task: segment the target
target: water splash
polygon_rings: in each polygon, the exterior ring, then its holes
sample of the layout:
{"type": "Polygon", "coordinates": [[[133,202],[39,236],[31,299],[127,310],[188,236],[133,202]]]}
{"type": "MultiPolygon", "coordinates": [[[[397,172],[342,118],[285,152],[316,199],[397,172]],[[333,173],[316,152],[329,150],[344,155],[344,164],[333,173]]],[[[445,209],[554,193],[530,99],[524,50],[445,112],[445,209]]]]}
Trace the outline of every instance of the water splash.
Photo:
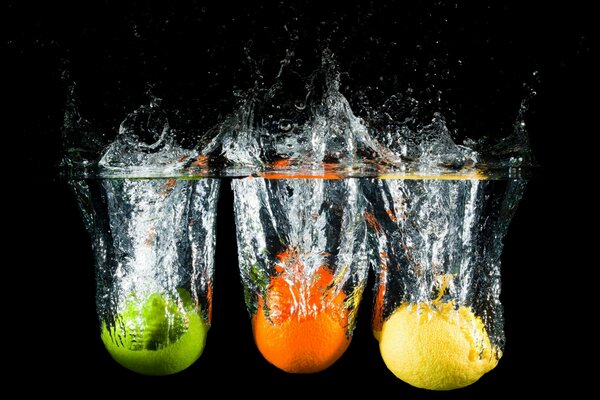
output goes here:
{"type": "MultiPolygon", "coordinates": [[[[250,174],[273,171],[281,172],[282,165],[290,177],[314,170],[321,170],[324,165],[334,166],[341,176],[375,176],[383,174],[414,174],[437,175],[484,169],[492,164],[485,154],[495,154],[480,143],[476,150],[471,140],[457,145],[442,114],[433,111],[426,119],[425,107],[412,97],[393,95],[378,109],[370,108],[363,119],[355,115],[348,100],[341,92],[341,74],[333,56],[326,52],[319,68],[305,78],[292,69],[282,66],[274,85],[266,89],[255,89],[245,98],[240,107],[212,131],[213,139],[201,152],[217,162],[225,172],[232,167],[250,174]]],[[[512,149],[516,155],[529,153],[526,141],[521,140],[512,149]]],[[[511,141],[513,136],[523,137],[521,115],[514,134],[504,140],[511,141]]],[[[511,161],[511,166],[530,166],[531,159],[523,155],[519,164],[511,161]]],[[[499,169],[510,166],[493,164],[499,169]]]]}
{"type": "Polygon", "coordinates": [[[330,366],[341,356],[349,344],[355,327],[358,309],[367,280],[368,268],[366,240],[366,225],[363,218],[364,201],[361,195],[358,180],[244,178],[232,180],[240,273],[247,308],[252,319],[254,337],[259,350],[268,361],[285,371],[299,373],[318,372],[330,366]]]}
{"type": "MultiPolygon", "coordinates": [[[[279,255],[293,250],[295,260],[303,265],[302,275],[310,276],[323,267],[331,269],[336,277],[336,287],[331,289],[337,292],[344,290],[350,295],[358,295],[357,299],[347,305],[350,309],[356,308],[366,282],[367,270],[365,239],[366,227],[362,217],[363,203],[357,180],[285,179],[248,178],[231,180],[234,193],[238,248],[241,276],[247,295],[247,306],[251,313],[256,312],[256,295],[263,295],[266,290],[266,282],[256,277],[277,275],[278,268],[291,268],[292,263],[282,264],[279,255]],[[356,288],[361,289],[355,293],[356,288]]],[[[347,328],[352,331],[353,323],[347,328]]]]}
{"type": "Polygon", "coordinates": [[[211,179],[190,180],[156,179],[77,179],[71,181],[91,242],[96,261],[97,295],[98,314],[102,320],[111,321],[132,294],[143,297],[156,293],[175,294],[177,289],[184,288],[193,296],[196,305],[201,308],[205,319],[209,320],[215,241],[214,230],[216,207],[220,181],[211,179]]]}
{"type": "MultiPolygon", "coordinates": [[[[452,6],[436,4],[431,13],[405,15],[401,20],[443,21],[434,29],[418,27],[417,32],[427,34],[415,42],[416,56],[397,61],[412,44],[408,41],[403,45],[377,34],[364,35],[378,20],[371,5],[315,17],[317,46],[308,49],[312,32],[302,27],[310,18],[302,8],[285,17],[280,29],[238,29],[261,25],[260,19],[236,18],[216,29],[224,41],[206,50],[213,67],[202,66],[211,83],[186,87],[185,79],[167,96],[155,95],[171,82],[153,82],[146,69],[162,68],[147,55],[155,51],[146,31],[135,20],[131,25],[135,43],[142,45],[138,75],[154,88],[143,94],[144,101],[126,101],[127,112],[114,116],[115,126],[85,118],[71,92],[64,123],[65,166],[71,168],[72,182],[96,256],[98,288],[98,311],[101,318],[114,326],[132,293],[148,298],[158,291],[168,295],[165,302],[178,297],[176,291],[183,285],[209,319],[216,193],[220,182],[206,177],[234,178],[233,183],[240,269],[249,311],[255,315],[274,275],[288,281],[289,293],[306,295],[322,269],[335,277],[327,288],[344,296],[344,309],[349,312],[345,335],[351,335],[367,271],[367,255],[371,258],[377,279],[375,318],[382,322],[399,304],[447,300],[472,307],[482,319],[496,347],[503,348],[502,309],[499,299],[501,242],[524,187],[522,179],[533,163],[524,122],[530,97],[523,101],[511,132],[468,130],[469,124],[456,122],[462,110],[448,99],[456,95],[452,82],[465,67],[443,39],[447,32],[446,18],[457,18],[452,6]],[[229,39],[245,58],[238,63],[212,56],[225,53],[229,39]],[[248,40],[238,41],[227,36],[236,31],[252,32],[248,40]],[[338,20],[351,21],[356,17],[359,23],[346,31],[338,20]],[[191,273],[183,267],[193,265],[191,273]]],[[[390,16],[398,11],[389,3],[378,10],[391,18],[384,18],[410,37],[412,27],[401,27],[390,16]]],[[[295,302],[302,315],[314,315],[313,301],[295,302]]]]}
{"type": "Polygon", "coordinates": [[[105,150],[98,164],[101,169],[113,172],[121,172],[125,174],[143,171],[170,174],[176,173],[195,158],[195,153],[191,150],[184,149],[177,143],[175,131],[171,129],[166,114],[157,102],[153,102],[148,106],[143,106],[128,115],[121,124],[117,138],[105,150]]]}
{"type": "Polygon", "coordinates": [[[108,144],[103,135],[99,133],[96,127],[82,115],[79,109],[79,104],[76,93],[76,85],[74,83],[69,87],[63,122],[62,133],[62,141],[63,153],[62,162],[63,166],[70,168],[70,172],[77,175],[88,168],[92,169],[96,167],[101,153],[108,144]]]}
{"type": "Polygon", "coordinates": [[[363,180],[363,189],[369,205],[366,215],[371,231],[372,260],[376,271],[374,329],[381,330],[381,324],[402,304],[428,304],[434,301],[450,302],[457,305],[470,307],[482,320],[493,344],[501,351],[504,343],[503,310],[500,301],[500,258],[502,251],[502,243],[509,223],[524,192],[525,181],[516,180],[363,180]]]}
{"type": "Polygon", "coordinates": [[[294,54],[288,51],[271,86],[266,85],[263,78],[251,89],[239,94],[239,107],[210,129],[202,132],[190,125],[175,129],[171,127],[170,119],[177,116],[177,112],[168,111],[160,97],[150,96],[150,102],[129,113],[122,121],[115,139],[106,145],[107,135],[94,134],[91,124],[80,116],[74,102],[69,103],[65,120],[66,165],[81,165],[81,153],[88,151],[84,165],[100,167],[101,176],[175,177],[192,176],[239,177],[273,172],[286,174],[290,177],[323,173],[323,169],[333,169],[340,177],[407,176],[472,175],[474,170],[493,179],[514,176],[516,171],[525,173],[534,165],[524,123],[530,97],[523,101],[512,132],[503,136],[474,140],[464,133],[458,134],[449,128],[444,115],[429,103],[423,104],[409,94],[393,94],[377,108],[363,104],[355,107],[362,116],[356,114],[347,97],[342,92],[343,76],[332,52],[325,51],[319,66],[307,76],[295,70],[294,54]],[[181,143],[196,143],[186,149],[181,143]]]}

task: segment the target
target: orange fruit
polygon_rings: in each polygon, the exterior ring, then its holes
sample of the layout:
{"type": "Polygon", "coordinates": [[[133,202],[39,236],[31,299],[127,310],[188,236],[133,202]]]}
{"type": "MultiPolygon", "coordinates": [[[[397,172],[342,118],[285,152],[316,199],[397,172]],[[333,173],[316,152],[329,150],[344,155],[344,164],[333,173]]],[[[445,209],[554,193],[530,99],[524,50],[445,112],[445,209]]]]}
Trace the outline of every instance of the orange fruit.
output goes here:
{"type": "Polygon", "coordinates": [[[333,273],[325,266],[321,266],[312,274],[305,273],[304,267],[297,259],[292,248],[280,255],[280,261],[284,264],[276,267],[277,274],[271,278],[266,293],[266,302],[259,296],[258,309],[252,320],[253,334],[257,347],[266,360],[277,367],[289,373],[312,373],[321,371],[332,365],[348,348],[351,338],[347,333],[348,321],[348,311],[344,303],[346,296],[341,289],[336,290],[333,273]]]}

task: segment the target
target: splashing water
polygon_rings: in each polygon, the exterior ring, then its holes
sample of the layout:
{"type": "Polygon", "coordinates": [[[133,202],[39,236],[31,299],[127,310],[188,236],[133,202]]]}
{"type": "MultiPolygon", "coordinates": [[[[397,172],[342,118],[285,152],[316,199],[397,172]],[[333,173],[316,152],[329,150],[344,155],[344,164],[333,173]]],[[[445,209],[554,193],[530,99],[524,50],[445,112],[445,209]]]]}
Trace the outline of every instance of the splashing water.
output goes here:
{"type": "Polygon", "coordinates": [[[96,304],[105,346],[116,361],[134,371],[151,375],[162,375],[174,373],[186,368],[201,355],[211,319],[216,207],[220,181],[213,179],[183,180],[167,179],[91,179],[71,180],[92,245],[96,263],[96,304]]]}
{"type": "Polygon", "coordinates": [[[376,267],[376,284],[374,289],[376,300],[373,324],[375,332],[381,330],[382,323],[402,304],[426,304],[435,301],[451,302],[459,306],[468,306],[482,319],[492,342],[500,352],[504,343],[502,307],[500,301],[500,259],[503,239],[510,221],[523,193],[525,185],[523,181],[513,180],[503,181],[481,180],[363,180],[363,191],[369,202],[369,207],[366,214],[371,231],[371,246],[376,267]]]}
{"type": "Polygon", "coordinates": [[[534,163],[529,147],[524,121],[529,99],[524,100],[512,133],[493,140],[485,137],[475,140],[466,136],[458,145],[441,112],[421,104],[409,95],[394,94],[378,108],[358,105],[362,116],[357,116],[341,90],[342,78],[334,57],[325,51],[320,67],[305,77],[283,62],[274,84],[268,88],[256,87],[240,96],[241,102],[237,109],[208,131],[201,133],[189,126],[184,130],[171,128],[169,121],[177,112],[168,112],[160,98],[152,97],[149,105],[142,106],[125,117],[114,140],[104,146],[102,140],[89,140],[94,136],[91,124],[80,116],[74,100],[69,103],[64,131],[66,151],[65,164],[72,166],[97,166],[99,175],[105,177],[191,177],[196,176],[237,177],[276,172],[290,176],[321,175],[324,169],[335,171],[340,177],[396,177],[452,175],[486,177],[490,179],[527,176],[534,163]],[[183,143],[197,143],[194,148],[181,147],[183,143]],[[84,153],[85,163],[80,162],[84,153]]]}
{"type": "Polygon", "coordinates": [[[394,95],[377,110],[371,110],[362,118],[355,115],[347,99],[340,91],[340,75],[332,56],[326,54],[323,59],[323,65],[305,79],[292,70],[282,70],[277,83],[268,89],[257,89],[250,93],[239,108],[212,131],[213,139],[201,152],[218,164],[223,174],[285,173],[292,177],[309,173],[320,175],[325,167],[335,171],[342,177],[394,176],[403,177],[414,175],[428,176],[447,175],[472,175],[476,170],[492,178],[502,178],[514,172],[508,169],[532,166],[527,141],[523,139],[521,121],[516,125],[514,133],[500,143],[511,143],[512,156],[509,163],[498,157],[498,144],[494,146],[471,140],[459,145],[455,143],[442,115],[438,112],[432,113],[430,121],[416,120],[419,105],[414,99],[394,95]]]}
{"type": "Polygon", "coordinates": [[[360,193],[358,180],[296,179],[280,179],[246,178],[233,180],[234,199],[240,272],[247,307],[251,316],[255,341],[263,356],[274,365],[288,372],[300,373],[317,372],[327,368],[343,354],[351,339],[362,294],[367,282],[368,264],[366,254],[366,228],[362,213],[364,201],[360,193]]]}
{"type": "MultiPolygon", "coordinates": [[[[319,67],[306,77],[293,69],[290,52],[281,64],[273,86],[257,86],[240,96],[240,105],[208,131],[173,129],[170,120],[177,115],[156,98],[124,117],[114,140],[83,140],[92,129],[74,107],[68,107],[65,122],[66,165],[73,168],[72,182],[96,256],[98,291],[98,313],[102,322],[115,327],[132,294],[148,299],[156,292],[177,298],[177,289],[188,289],[206,324],[210,316],[216,199],[221,178],[232,178],[241,282],[259,346],[256,324],[273,333],[281,320],[315,320],[325,313],[342,330],[344,344],[331,354],[319,348],[322,361],[305,370],[296,366],[318,356],[294,353],[293,361],[278,358],[288,350],[260,347],[267,360],[290,372],[313,372],[327,367],[340,356],[351,337],[370,262],[376,276],[373,324],[376,331],[401,305],[442,301],[471,308],[483,324],[500,357],[504,342],[502,307],[500,303],[500,259],[503,237],[526,184],[522,179],[533,164],[523,120],[525,101],[512,134],[493,141],[464,138],[460,143],[439,110],[429,110],[409,95],[393,94],[377,108],[361,105],[353,107],[342,91],[342,75],[332,55],[326,52],[319,67]]],[[[309,329],[293,335],[311,337],[318,335],[309,329]]]]}
{"type": "Polygon", "coordinates": [[[119,133],[115,141],[108,146],[99,162],[100,168],[116,171],[122,171],[126,175],[133,167],[138,171],[143,168],[151,171],[155,169],[159,172],[167,174],[174,173],[195,156],[192,151],[184,149],[177,144],[166,115],[155,102],[148,106],[143,106],[128,115],[119,128],[119,133]]]}
{"type": "MultiPolygon", "coordinates": [[[[236,219],[238,248],[242,280],[247,293],[247,304],[251,314],[256,311],[256,295],[263,295],[266,290],[265,278],[282,272],[279,268],[290,269],[299,263],[303,266],[301,274],[311,276],[323,267],[331,269],[335,277],[335,286],[330,289],[336,292],[346,291],[352,299],[346,305],[352,309],[357,308],[366,280],[368,266],[366,258],[366,227],[362,216],[363,202],[357,180],[297,179],[276,179],[248,178],[232,180],[235,201],[234,208],[236,219]],[[291,251],[295,254],[293,263],[281,263],[281,255],[291,251]]],[[[292,276],[299,271],[286,271],[292,276]]],[[[352,323],[347,327],[351,332],[352,323]]]]}
{"type": "Polygon", "coordinates": [[[98,282],[97,300],[101,317],[110,320],[133,292],[143,297],[154,293],[174,293],[179,287],[188,290],[199,305],[205,318],[209,317],[214,250],[214,229],[216,204],[220,181],[212,179],[191,180],[137,179],[89,179],[72,182],[83,217],[90,236],[97,263],[96,275],[98,282]]]}

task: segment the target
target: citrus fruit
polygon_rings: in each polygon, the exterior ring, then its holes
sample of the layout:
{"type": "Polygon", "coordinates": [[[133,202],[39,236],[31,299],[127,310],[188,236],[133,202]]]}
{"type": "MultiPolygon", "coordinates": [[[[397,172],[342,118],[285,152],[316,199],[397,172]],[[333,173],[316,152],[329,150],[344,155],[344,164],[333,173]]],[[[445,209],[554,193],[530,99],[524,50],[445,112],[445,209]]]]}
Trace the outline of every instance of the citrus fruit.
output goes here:
{"type": "Polygon", "coordinates": [[[105,321],[102,325],[101,338],[107,350],[118,363],[131,370],[145,375],[169,375],[180,371],[188,367],[199,358],[204,348],[209,325],[204,322],[195,307],[191,297],[187,291],[178,289],[179,298],[172,298],[156,293],[149,296],[146,301],[140,301],[134,294],[127,299],[123,312],[118,314],[114,326],[108,326],[105,321]]]}
{"type": "Polygon", "coordinates": [[[258,309],[252,319],[253,335],[258,348],[267,361],[288,373],[312,373],[321,371],[332,365],[346,350],[351,340],[347,333],[348,313],[344,303],[346,297],[343,291],[335,289],[333,273],[325,266],[321,266],[312,274],[305,274],[303,265],[288,252],[280,256],[280,260],[288,263],[285,268],[277,267],[278,275],[271,277],[266,293],[266,302],[259,296],[258,309]]]}
{"type": "Polygon", "coordinates": [[[464,387],[473,383],[497,365],[499,356],[493,347],[481,319],[475,315],[469,307],[457,307],[451,302],[434,303],[432,304],[423,303],[415,304],[403,304],[383,322],[379,340],[381,355],[388,369],[397,377],[415,387],[434,390],[448,390],[464,387]]]}

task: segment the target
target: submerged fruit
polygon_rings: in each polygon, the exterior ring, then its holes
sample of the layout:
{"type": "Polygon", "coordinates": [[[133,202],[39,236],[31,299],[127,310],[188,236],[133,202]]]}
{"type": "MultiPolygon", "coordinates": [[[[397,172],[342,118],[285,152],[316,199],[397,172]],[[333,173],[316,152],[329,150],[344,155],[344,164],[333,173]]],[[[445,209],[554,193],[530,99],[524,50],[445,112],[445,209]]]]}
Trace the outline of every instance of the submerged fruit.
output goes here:
{"type": "Polygon", "coordinates": [[[467,307],[462,306],[457,308],[454,303],[446,302],[437,304],[402,304],[383,324],[380,336],[380,351],[386,366],[400,379],[416,387],[435,390],[449,390],[467,386],[475,382],[483,375],[494,368],[498,362],[498,356],[491,343],[482,321],[467,307]]]}
{"type": "Polygon", "coordinates": [[[109,326],[103,322],[101,337],[107,350],[118,363],[131,370],[145,375],[169,375],[183,370],[196,361],[203,351],[209,325],[204,322],[195,308],[191,297],[187,291],[179,289],[177,298],[167,297],[157,293],[150,295],[144,303],[132,295],[126,302],[124,309],[117,317],[114,326],[109,326]]]}
{"type": "Polygon", "coordinates": [[[321,371],[329,367],[342,355],[349,345],[351,339],[347,334],[348,312],[344,304],[346,297],[342,290],[336,290],[333,273],[326,267],[322,266],[309,276],[304,275],[304,267],[296,260],[291,260],[291,255],[286,252],[279,257],[287,266],[279,269],[280,274],[272,277],[266,292],[266,304],[260,296],[258,308],[252,320],[254,338],[259,350],[266,360],[282,370],[292,373],[312,373],[321,371]]]}

